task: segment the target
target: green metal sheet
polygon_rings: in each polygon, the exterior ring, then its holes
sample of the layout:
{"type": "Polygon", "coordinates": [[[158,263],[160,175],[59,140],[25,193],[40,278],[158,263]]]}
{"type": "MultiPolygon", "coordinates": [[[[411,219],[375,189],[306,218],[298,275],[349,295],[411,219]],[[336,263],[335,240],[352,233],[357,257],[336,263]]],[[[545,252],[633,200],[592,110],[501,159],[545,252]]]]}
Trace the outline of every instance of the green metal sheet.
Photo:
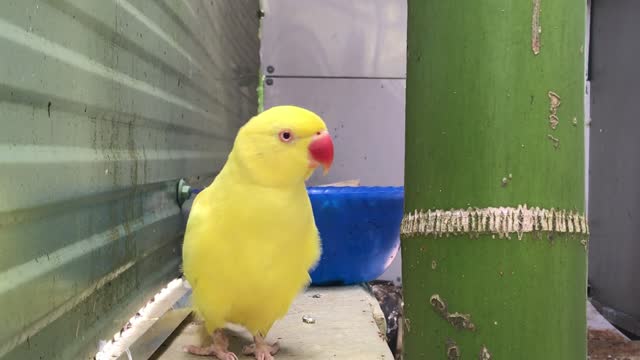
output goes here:
{"type": "Polygon", "coordinates": [[[186,217],[175,201],[176,182],[183,177],[193,182],[209,180],[223,164],[239,126],[256,112],[259,59],[258,1],[98,0],[0,1],[0,219],[0,359],[89,359],[97,350],[99,340],[110,338],[153,293],[179,273],[180,247],[186,217]]]}

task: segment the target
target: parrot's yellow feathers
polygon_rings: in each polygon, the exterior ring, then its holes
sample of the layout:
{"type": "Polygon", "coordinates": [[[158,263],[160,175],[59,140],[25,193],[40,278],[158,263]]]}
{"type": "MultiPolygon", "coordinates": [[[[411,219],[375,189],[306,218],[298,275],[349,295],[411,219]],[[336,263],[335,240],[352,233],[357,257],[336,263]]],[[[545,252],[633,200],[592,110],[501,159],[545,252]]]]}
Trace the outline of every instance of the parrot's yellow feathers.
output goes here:
{"type": "Polygon", "coordinates": [[[184,274],[193,289],[193,304],[203,318],[209,333],[229,322],[243,325],[253,334],[266,334],[277,319],[285,315],[294,298],[310,280],[308,271],[320,259],[321,247],[311,205],[304,181],[318,165],[328,169],[333,161],[333,144],[323,120],[311,111],[293,106],[278,106],[267,110],[254,117],[240,129],[226,163],[211,185],[204,189],[195,199],[188,220],[183,248],[184,274]]]}

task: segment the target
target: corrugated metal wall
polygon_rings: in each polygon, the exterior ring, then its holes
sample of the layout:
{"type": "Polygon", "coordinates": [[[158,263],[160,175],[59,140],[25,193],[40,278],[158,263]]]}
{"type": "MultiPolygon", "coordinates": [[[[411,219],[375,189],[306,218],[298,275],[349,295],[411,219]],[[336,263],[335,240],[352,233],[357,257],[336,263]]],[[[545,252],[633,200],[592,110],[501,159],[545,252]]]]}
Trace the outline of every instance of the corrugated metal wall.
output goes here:
{"type": "Polygon", "coordinates": [[[0,2],[0,221],[0,359],[78,359],[91,357],[97,349],[98,340],[112,336],[153,293],[178,274],[184,217],[175,201],[177,179],[210,179],[224,162],[238,127],[257,111],[258,39],[258,0],[211,1],[145,0],[18,0],[0,2]]]}

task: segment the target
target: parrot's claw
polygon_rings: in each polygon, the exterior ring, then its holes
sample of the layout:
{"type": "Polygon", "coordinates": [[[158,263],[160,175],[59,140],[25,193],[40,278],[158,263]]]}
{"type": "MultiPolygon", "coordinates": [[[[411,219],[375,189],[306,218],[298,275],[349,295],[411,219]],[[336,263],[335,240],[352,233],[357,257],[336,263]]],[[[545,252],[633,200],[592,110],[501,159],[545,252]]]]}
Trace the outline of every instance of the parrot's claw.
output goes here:
{"type": "Polygon", "coordinates": [[[191,345],[184,348],[184,351],[195,355],[206,356],[214,356],[221,360],[238,360],[238,357],[232,352],[230,352],[225,349],[221,349],[219,346],[213,345],[205,347],[200,347],[191,345]]]}
{"type": "Polygon", "coordinates": [[[280,348],[277,342],[271,345],[265,342],[259,342],[261,343],[248,345],[243,348],[243,355],[254,355],[256,360],[274,360],[273,356],[278,352],[280,348]]]}

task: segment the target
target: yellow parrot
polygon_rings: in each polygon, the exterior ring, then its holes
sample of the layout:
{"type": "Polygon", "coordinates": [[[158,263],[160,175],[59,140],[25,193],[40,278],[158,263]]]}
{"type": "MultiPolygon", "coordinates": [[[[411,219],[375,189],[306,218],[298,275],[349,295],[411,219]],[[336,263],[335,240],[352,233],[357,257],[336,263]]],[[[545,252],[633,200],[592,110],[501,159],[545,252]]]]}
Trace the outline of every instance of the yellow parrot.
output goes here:
{"type": "Polygon", "coordinates": [[[213,355],[222,360],[236,360],[237,356],[228,350],[228,340],[223,330],[226,323],[240,324],[251,332],[254,338],[254,344],[244,347],[243,354],[253,354],[257,360],[272,360],[280,345],[267,343],[265,337],[275,321],[284,316],[296,295],[310,283],[309,272],[318,261],[321,253],[321,245],[305,183],[318,166],[322,166],[326,175],[333,161],[333,143],[323,120],[313,112],[296,106],[278,106],[269,109],[250,119],[239,131],[225,165],[214,181],[197,196],[193,203],[186,229],[183,250],[183,272],[193,291],[193,304],[205,322],[206,329],[213,336],[213,345],[204,347],[190,345],[185,351],[200,355],[213,355]]]}

